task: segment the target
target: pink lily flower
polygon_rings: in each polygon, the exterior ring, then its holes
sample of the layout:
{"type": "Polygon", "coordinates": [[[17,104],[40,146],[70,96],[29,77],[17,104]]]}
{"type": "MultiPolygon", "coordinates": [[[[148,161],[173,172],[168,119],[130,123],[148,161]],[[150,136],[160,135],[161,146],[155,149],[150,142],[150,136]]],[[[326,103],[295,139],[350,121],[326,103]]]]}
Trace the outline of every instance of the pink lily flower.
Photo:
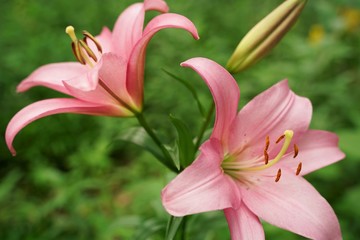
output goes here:
{"type": "Polygon", "coordinates": [[[202,58],[195,58],[184,62],[182,66],[193,68],[206,82],[213,96],[216,107],[215,125],[211,137],[200,148],[200,154],[194,162],[166,186],[162,192],[163,207],[173,216],[181,216],[223,209],[228,223],[232,239],[265,239],[264,232],[260,219],[282,228],[311,239],[342,239],[339,223],[333,210],[326,200],[302,176],[344,158],[344,154],[338,149],[338,137],[330,132],[308,129],[312,113],[312,106],[308,99],[295,95],[289,88],[286,80],[280,82],[257,96],[237,113],[238,102],[240,94],[237,84],[231,75],[223,68],[213,61],[202,58]]]}
{"type": "Polygon", "coordinates": [[[136,3],[127,8],[118,18],[112,32],[105,26],[100,35],[95,37],[84,30],[84,40],[80,40],[76,37],[73,26],[66,27],[66,32],[72,40],[72,46],[74,54],[79,62],[54,63],[40,67],[18,85],[17,92],[23,92],[35,86],[43,86],[66,94],[74,98],[57,98],[38,101],[24,108],[13,117],[8,125],[6,132],[6,144],[14,156],[16,153],[12,145],[13,140],[19,131],[30,123],[40,118],[50,115],[62,113],[71,113],[125,117],[133,116],[142,111],[143,99],[143,89],[144,65],[146,46],[155,33],[164,28],[180,28],[189,31],[195,39],[199,39],[197,31],[193,23],[182,15],[167,13],[169,6],[162,0],[144,0],[144,3],[136,3]],[[155,10],[164,13],[152,19],[143,30],[145,12],[149,10],[155,10]]]}

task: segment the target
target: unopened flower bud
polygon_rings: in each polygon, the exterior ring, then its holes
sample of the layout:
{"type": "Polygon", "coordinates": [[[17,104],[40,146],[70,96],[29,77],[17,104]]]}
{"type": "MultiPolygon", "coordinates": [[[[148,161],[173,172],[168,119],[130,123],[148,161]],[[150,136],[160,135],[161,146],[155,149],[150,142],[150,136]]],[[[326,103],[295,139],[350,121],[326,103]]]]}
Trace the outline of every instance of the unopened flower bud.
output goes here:
{"type": "Polygon", "coordinates": [[[232,73],[237,73],[249,67],[258,61],[267,54],[270,50],[276,46],[276,45],[289,30],[293,26],[305,5],[307,0],[288,0],[284,2],[269,14],[250,30],[240,42],[227,64],[227,69],[232,73]]]}

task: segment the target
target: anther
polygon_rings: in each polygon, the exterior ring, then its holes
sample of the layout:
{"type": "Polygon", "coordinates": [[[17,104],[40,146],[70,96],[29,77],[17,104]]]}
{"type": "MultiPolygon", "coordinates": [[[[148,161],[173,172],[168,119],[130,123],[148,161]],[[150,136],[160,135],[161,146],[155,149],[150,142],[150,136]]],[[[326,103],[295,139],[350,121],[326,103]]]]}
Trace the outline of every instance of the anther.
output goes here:
{"type": "Polygon", "coordinates": [[[71,43],[73,53],[76,58],[80,63],[85,65],[86,63],[85,59],[82,57],[81,50],[79,44],[79,43],[77,40],[76,42],[72,42],[72,45],[71,43]]]}
{"type": "Polygon", "coordinates": [[[280,180],[281,174],[281,169],[278,169],[278,171],[276,177],[275,182],[278,182],[280,180]]]}
{"type": "Polygon", "coordinates": [[[98,60],[95,54],[89,46],[86,41],[89,38],[96,46],[96,47],[100,53],[102,53],[102,49],[99,43],[95,38],[95,37],[86,31],[83,31],[84,39],[85,40],[79,40],[76,36],[75,32],[74,27],[70,26],[68,26],[65,31],[70,37],[72,41],[72,49],[74,54],[76,58],[80,63],[84,65],[87,64],[91,67],[93,67],[93,62],[89,59],[91,58],[95,63],[98,60]]]}
{"type": "MultiPolygon", "coordinates": [[[[274,158],[270,160],[268,158],[268,164],[260,166],[256,166],[248,168],[247,167],[247,171],[256,171],[265,169],[270,167],[277,163],[277,162],[281,160],[281,158],[285,155],[288,148],[293,137],[293,131],[291,130],[286,130],[283,135],[284,135],[284,141],[283,145],[280,150],[278,154],[274,158]]],[[[264,154],[265,160],[266,162],[267,154],[268,156],[267,151],[264,151],[264,154]]]]}
{"type": "Polygon", "coordinates": [[[299,175],[301,171],[302,167],[302,163],[301,161],[298,165],[296,172],[296,175],[299,175]]]}
{"type": "Polygon", "coordinates": [[[285,134],[282,135],[277,139],[276,144],[280,142],[281,140],[285,138],[285,134]]]}
{"type": "Polygon", "coordinates": [[[299,150],[297,145],[295,143],[294,145],[294,154],[293,158],[296,158],[298,154],[299,150]]]}
{"type": "Polygon", "coordinates": [[[264,152],[265,164],[266,165],[267,165],[269,161],[269,156],[265,148],[264,152]]]}
{"type": "Polygon", "coordinates": [[[85,41],[81,40],[79,40],[80,45],[81,45],[88,55],[89,56],[96,62],[97,62],[97,58],[93,51],[90,48],[86,43],[85,41]]]}
{"type": "Polygon", "coordinates": [[[98,51],[101,53],[102,53],[102,48],[100,44],[93,35],[89,33],[90,32],[84,30],[82,33],[83,33],[84,37],[84,39],[83,39],[85,42],[86,44],[87,42],[88,37],[96,46],[98,51]]]}

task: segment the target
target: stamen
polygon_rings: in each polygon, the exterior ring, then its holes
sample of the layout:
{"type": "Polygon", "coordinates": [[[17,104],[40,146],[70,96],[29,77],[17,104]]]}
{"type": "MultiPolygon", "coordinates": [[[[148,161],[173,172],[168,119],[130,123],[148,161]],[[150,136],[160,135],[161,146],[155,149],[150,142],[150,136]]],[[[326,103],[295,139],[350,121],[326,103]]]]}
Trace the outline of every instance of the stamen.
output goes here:
{"type": "Polygon", "coordinates": [[[96,56],[92,50],[90,48],[83,40],[79,40],[80,45],[81,45],[86,52],[95,62],[97,61],[97,57],[96,56]]]}
{"type": "Polygon", "coordinates": [[[78,40],[77,42],[72,42],[72,47],[73,53],[76,58],[81,64],[85,65],[86,63],[84,58],[82,57],[80,48],[78,40]]]}
{"type": "Polygon", "coordinates": [[[267,165],[269,160],[269,156],[265,148],[264,152],[265,164],[266,165],[267,165]]]}
{"type": "MultiPolygon", "coordinates": [[[[281,135],[280,139],[282,137],[282,139],[285,138],[283,145],[281,149],[275,158],[271,160],[269,160],[268,164],[261,166],[252,167],[245,169],[248,171],[256,171],[265,169],[270,167],[277,163],[284,155],[286,152],[289,146],[293,136],[293,131],[291,130],[286,130],[284,133],[283,137],[281,135]]],[[[265,156],[265,153],[264,154],[265,156]]]]}
{"type": "Polygon", "coordinates": [[[280,180],[281,174],[281,169],[278,169],[277,175],[275,181],[276,182],[278,182],[280,180]]]}
{"type": "Polygon", "coordinates": [[[302,167],[302,163],[301,161],[298,165],[296,172],[296,175],[299,175],[301,171],[302,167]]]}
{"type": "Polygon", "coordinates": [[[95,38],[94,36],[87,31],[83,30],[85,31],[82,32],[84,36],[85,36],[83,40],[87,43],[87,39],[89,38],[96,46],[98,51],[101,53],[102,53],[102,48],[100,44],[95,38]]]}
{"type": "Polygon", "coordinates": [[[298,154],[299,150],[297,145],[295,143],[294,145],[294,154],[293,158],[296,158],[298,154]]]}
{"type": "Polygon", "coordinates": [[[102,53],[102,49],[98,41],[91,34],[86,31],[83,31],[84,36],[84,40],[79,40],[76,36],[75,31],[73,26],[68,26],[65,31],[70,37],[72,41],[72,49],[75,56],[78,61],[83,65],[88,64],[88,66],[93,67],[94,65],[90,58],[92,58],[94,62],[97,62],[97,58],[95,54],[89,46],[86,41],[87,37],[93,41],[97,48],[100,53],[102,53]]]}
{"type": "Polygon", "coordinates": [[[276,144],[280,142],[283,138],[284,140],[285,135],[282,135],[277,139],[276,144]]]}

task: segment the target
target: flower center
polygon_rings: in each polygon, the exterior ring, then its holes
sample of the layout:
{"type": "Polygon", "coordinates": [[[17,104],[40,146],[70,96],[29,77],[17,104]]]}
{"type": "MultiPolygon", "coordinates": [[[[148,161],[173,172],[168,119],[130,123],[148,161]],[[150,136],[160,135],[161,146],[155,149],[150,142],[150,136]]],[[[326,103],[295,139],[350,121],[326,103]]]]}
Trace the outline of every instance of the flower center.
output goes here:
{"type": "MultiPolygon", "coordinates": [[[[270,140],[268,136],[266,137],[265,142],[265,147],[262,156],[253,159],[248,161],[241,159],[239,159],[235,156],[227,156],[223,161],[221,166],[225,173],[234,178],[239,180],[243,182],[249,182],[248,176],[254,175],[254,172],[264,171],[262,170],[268,169],[278,163],[286,153],[289,147],[294,134],[292,130],[286,130],[283,135],[282,135],[277,139],[276,144],[277,144],[283,141],[283,145],[278,153],[273,159],[269,159],[268,151],[270,144],[270,140]]],[[[281,177],[281,169],[278,170],[275,176],[275,182],[279,181],[281,177]]],[[[297,157],[299,150],[296,144],[294,144],[294,154],[293,158],[297,157]]],[[[301,171],[302,163],[300,162],[296,170],[296,175],[299,175],[301,171]]]]}
{"type": "Polygon", "coordinates": [[[102,48],[98,41],[95,38],[95,37],[88,32],[87,31],[83,31],[84,38],[79,40],[76,36],[75,31],[73,26],[68,26],[65,31],[70,37],[72,41],[72,47],[73,53],[78,61],[82,64],[85,65],[87,64],[88,66],[93,67],[94,65],[98,60],[96,55],[88,44],[88,39],[90,39],[95,45],[100,54],[102,53],[102,48]]]}
{"type": "MultiPolygon", "coordinates": [[[[78,39],[75,33],[75,30],[73,26],[68,26],[64,31],[68,34],[72,41],[71,46],[74,54],[76,58],[81,64],[86,65],[93,69],[98,60],[99,53],[101,57],[102,52],[102,48],[100,44],[93,35],[86,31],[83,31],[84,39],[78,39]],[[93,52],[97,50],[98,52],[98,56],[93,52]]],[[[130,104],[125,101],[120,97],[99,77],[98,82],[99,86],[104,89],[107,93],[124,107],[134,114],[138,114],[140,112],[134,107],[130,104]]]]}

